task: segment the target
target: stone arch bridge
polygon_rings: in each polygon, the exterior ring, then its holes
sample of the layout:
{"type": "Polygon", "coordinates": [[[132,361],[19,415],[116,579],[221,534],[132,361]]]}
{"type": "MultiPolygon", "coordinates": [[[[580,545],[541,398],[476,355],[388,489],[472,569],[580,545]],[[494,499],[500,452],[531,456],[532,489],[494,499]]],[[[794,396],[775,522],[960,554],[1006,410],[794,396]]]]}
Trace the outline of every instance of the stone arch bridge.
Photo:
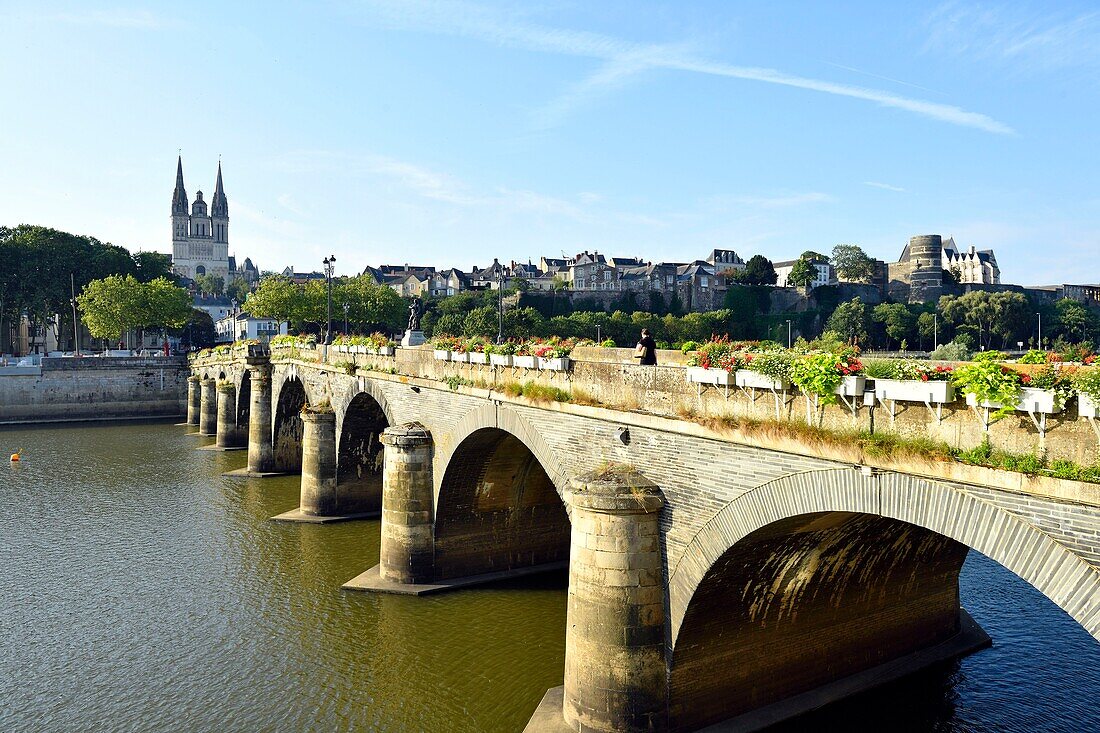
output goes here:
{"type": "Polygon", "coordinates": [[[495,391],[371,368],[352,375],[324,362],[223,356],[193,361],[187,418],[224,447],[248,443],[248,475],[302,472],[300,519],[325,520],[382,511],[381,562],[353,582],[366,590],[420,593],[569,563],[570,577],[564,688],[549,691],[527,729],[574,731],[696,730],[726,720],[733,730],[753,730],[850,692],[989,642],[960,607],[958,576],[969,548],[983,553],[1029,582],[1100,640],[1100,493],[1095,486],[1051,479],[1031,479],[982,468],[950,464],[895,465],[886,460],[853,462],[827,447],[795,444],[765,435],[729,434],[671,417],[555,402],[541,404],[495,391]]]}

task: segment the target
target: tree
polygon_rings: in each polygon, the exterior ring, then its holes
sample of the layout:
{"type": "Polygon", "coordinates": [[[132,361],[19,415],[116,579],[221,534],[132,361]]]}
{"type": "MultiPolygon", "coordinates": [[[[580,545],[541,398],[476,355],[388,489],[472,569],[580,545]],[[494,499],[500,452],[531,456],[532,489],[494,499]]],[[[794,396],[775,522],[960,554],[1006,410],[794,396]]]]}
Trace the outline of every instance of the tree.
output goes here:
{"type": "Polygon", "coordinates": [[[778,279],[771,261],[761,255],[755,255],[749,259],[744,268],[736,273],[735,278],[736,282],[747,285],[774,285],[778,279]]]}
{"type": "Polygon", "coordinates": [[[804,256],[795,262],[787,278],[787,282],[788,286],[803,287],[807,287],[813,282],[817,275],[816,268],[811,263],[809,259],[804,256]]]}
{"type": "Polygon", "coordinates": [[[77,299],[84,321],[93,337],[110,340],[121,339],[126,332],[141,325],[145,319],[145,296],[141,283],[131,275],[122,276],[112,275],[105,278],[92,281],[86,285],[77,299]]]}
{"type": "Polygon", "coordinates": [[[191,318],[192,299],[187,290],[176,285],[166,277],[159,277],[141,286],[141,321],[139,325],[143,328],[153,327],[171,329],[182,327],[191,318]]]}
{"type": "Polygon", "coordinates": [[[180,328],[175,330],[175,335],[180,336],[186,349],[199,349],[213,347],[216,341],[215,327],[211,316],[204,310],[192,308],[188,321],[180,328]]]}
{"type": "Polygon", "coordinates": [[[917,328],[922,346],[926,340],[936,346],[934,342],[937,332],[937,320],[935,315],[930,312],[922,312],[917,319],[917,328]]]}
{"type": "Polygon", "coordinates": [[[832,262],[840,279],[851,282],[859,282],[864,283],[869,282],[873,278],[875,262],[858,245],[838,244],[832,250],[832,262]]]}
{"type": "Polygon", "coordinates": [[[498,329],[498,309],[488,306],[482,306],[469,312],[463,321],[462,334],[469,337],[480,336],[496,336],[498,329]]]}
{"type": "Polygon", "coordinates": [[[990,348],[994,334],[1001,337],[1001,346],[1012,341],[1017,333],[1027,328],[1028,301],[1021,293],[1005,292],[970,291],[961,296],[942,296],[938,305],[940,312],[949,323],[963,328],[976,329],[979,345],[990,348]]]}
{"type": "Polygon", "coordinates": [[[829,263],[829,257],[827,256],[812,250],[807,250],[802,253],[799,259],[804,259],[813,262],[818,262],[829,263]]]}
{"type": "Polygon", "coordinates": [[[301,292],[288,278],[276,275],[262,279],[254,293],[250,293],[243,306],[243,310],[258,318],[270,318],[281,322],[291,320],[298,312],[300,306],[301,292]]]}
{"type": "Polygon", "coordinates": [[[1086,340],[1091,331],[1095,331],[1097,319],[1095,314],[1082,304],[1071,299],[1065,298],[1054,303],[1057,315],[1057,323],[1063,336],[1068,340],[1079,342],[1086,340]]]}
{"type": "Polygon", "coordinates": [[[865,341],[867,337],[867,314],[865,305],[856,297],[851,300],[840,304],[827,321],[826,328],[840,334],[850,342],[856,342],[865,341]]]}
{"type": "Polygon", "coordinates": [[[238,277],[231,280],[225,288],[226,295],[237,301],[239,304],[243,304],[252,290],[248,282],[242,278],[238,277]]]}
{"type": "Polygon", "coordinates": [[[225,280],[220,276],[209,274],[197,275],[194,279],[195,286],[201,292],[214,295],[220,295],[224,294],[225,286],[225,280]]]}
{"type": "Polygon", "coordinates": [[[891,346],[890,341],[902,342],[911,337],[915,321],[913,315],[906,305],[898,303],[882,303],[874,307],[871,316],[873,321],[883,324],[887,339],[887,347],[891,346]]]}
{"type": "Polygon", "coordinates": [[[136,271],[135,276],[140,282],[149,282],[159,278],[165,278],[176,281],[171,269],[172,264],[170,255],[151,251],[138,251],[132,255],[136,271]]]}

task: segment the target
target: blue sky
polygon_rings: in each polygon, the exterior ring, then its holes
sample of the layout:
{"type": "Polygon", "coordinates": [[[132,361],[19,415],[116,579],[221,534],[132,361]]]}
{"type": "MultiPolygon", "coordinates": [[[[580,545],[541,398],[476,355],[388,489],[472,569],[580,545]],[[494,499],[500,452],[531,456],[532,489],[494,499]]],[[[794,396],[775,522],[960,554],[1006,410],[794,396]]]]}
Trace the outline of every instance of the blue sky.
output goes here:
{"type": "Polygon", "coordinates": [[[1100,6],[1082,3],[866,3],[594,2],[483,3],[393,2],[98,4],[0,1],[0,224],[35,223],[93,235],[131,248],[170,251],[169,208],[177,150],[182,148],[189,197],[200,188],[210,197],[220,154],[230,206],[230,249],[267,269],[314,269],[332,252],[342,273],[385,262],[460,266],[589,250],[664,260],[693,260],[718,247],[783,259],[843,242],[859,244],[874,256],[892,260],[910,235],[937,232],[997,253],[1004,281],[1028,284],[1100,281],[1100,124],[1100,6]]]}

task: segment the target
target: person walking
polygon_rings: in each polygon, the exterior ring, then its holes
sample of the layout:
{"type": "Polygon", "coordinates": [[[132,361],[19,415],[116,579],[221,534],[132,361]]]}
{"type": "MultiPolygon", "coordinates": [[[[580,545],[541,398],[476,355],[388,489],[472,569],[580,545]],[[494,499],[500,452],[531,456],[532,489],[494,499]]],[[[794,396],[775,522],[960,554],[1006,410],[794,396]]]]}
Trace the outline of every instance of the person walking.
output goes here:
{"type": "Polygon", "coordinates": [[[639,359],[640,365],[656,365],[656,344],[647,328],[642,328],[641,335],[635,349],[634,357],[639,359]]]}

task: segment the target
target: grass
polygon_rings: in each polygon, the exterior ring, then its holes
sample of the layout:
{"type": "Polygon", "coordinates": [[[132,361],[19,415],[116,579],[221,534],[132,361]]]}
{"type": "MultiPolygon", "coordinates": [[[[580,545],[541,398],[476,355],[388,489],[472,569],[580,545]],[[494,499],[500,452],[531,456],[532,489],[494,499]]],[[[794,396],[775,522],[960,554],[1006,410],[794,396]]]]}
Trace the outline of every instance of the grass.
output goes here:
{"type": "Polygon", "coordinates": [[[517,397],[521,396],[536,402],[569,402],[573,400],[569,392],[553,386],[545,385],[532,381],[528,381],[522,384],[515,382],[507,382],[500,389],[509,397],[517,397]]]}

